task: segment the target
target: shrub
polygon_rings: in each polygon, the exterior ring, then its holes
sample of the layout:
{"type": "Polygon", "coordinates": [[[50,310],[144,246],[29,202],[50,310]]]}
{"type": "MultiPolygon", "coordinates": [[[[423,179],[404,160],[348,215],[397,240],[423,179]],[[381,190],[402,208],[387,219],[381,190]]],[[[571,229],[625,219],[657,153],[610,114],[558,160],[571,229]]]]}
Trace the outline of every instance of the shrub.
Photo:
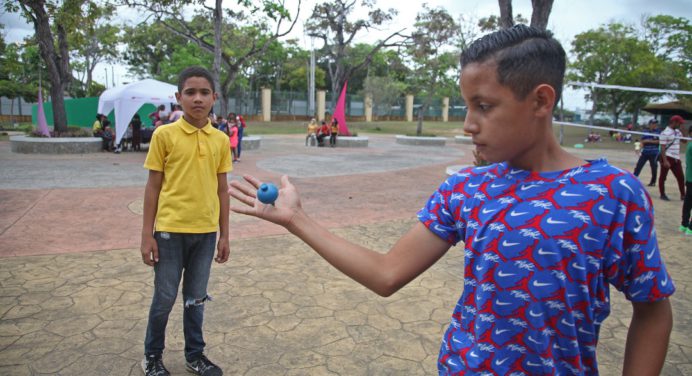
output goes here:
{"type": "MultiPolygon", "coordinates": [[[[92,135],[91,130],[83,128],[76,126],[68,126],[68,130],[64,132],[50,131],[50,137],[64,137],[68,138],[73,137],[91,137],[92,135]]],[[[37,130],[32,130],[29,134],[29,136],[34,137],[46,137],[37,130]]]]}

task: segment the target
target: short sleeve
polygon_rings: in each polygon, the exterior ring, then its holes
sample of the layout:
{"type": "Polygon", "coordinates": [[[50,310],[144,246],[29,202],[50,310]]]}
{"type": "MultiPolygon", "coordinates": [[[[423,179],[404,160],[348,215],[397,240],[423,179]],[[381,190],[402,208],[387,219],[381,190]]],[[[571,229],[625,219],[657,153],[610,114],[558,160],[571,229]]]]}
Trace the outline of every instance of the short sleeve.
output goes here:
{"type": "Polygon", "coordinates": [[[464,238],[464,226],[461,218],[456,218],[454,214],[459,212],[459,209],[463,203],[463,194],[454,193],[458,183],[456,176],[452,176],[445,181],[430,197],[426,204],[417,214],[419,220],[431,231],[441,238],[454,245],[464,238]]]}
{"type": "Polygon", "coordinates": [[[618,185],[630,187],[634,195],[628,194],[626,200],[621,200],[619,211],[614,217],[613,225],[608,244],[605,250],[605,260],[604,270],[608,283],[624,293],[627,299],[634,302],[651,302],[660,300],[673,294],[675,288],[661,256],[654,225],[654,216],[650,196],[637,180],[631,179],[626,175],[616,179],[618,185]]]}
{"type": "MultiPolygon", "coordinates": [[[[225,173],[231,171],[232,171],[232,165],[230,153],[230,148],[222,145],[226,144],[222,144],[219,163],[217,170],[217,174],[225,173]]],[[[226,138],[224,136],[224,141],[226,138]]]]}
{"type": "Polygon", "coordinates": [[[165,137],[158,131],[163,128],[158,128],[153,132],[149,147],[146,159],[145,158],[144,168],[151,170],[158,171],[163,171],[166,151],[165,141],[165,137]]]}

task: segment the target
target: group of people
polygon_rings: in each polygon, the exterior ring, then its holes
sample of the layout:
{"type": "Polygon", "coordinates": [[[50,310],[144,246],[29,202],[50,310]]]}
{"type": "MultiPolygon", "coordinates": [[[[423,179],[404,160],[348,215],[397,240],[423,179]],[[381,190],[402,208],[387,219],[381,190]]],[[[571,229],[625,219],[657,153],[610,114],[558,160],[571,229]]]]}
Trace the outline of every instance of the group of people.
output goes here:
{"type": "Polygon", "coordinates": [[[321,147],[325,146],[325,138],[329,137],[329,144],[331,147],[335,147],[337,142],[337,138],[339,131],[339,124],[337,118],[332,118],[330,125],[328,126],[325,120],[322,120],[320,125],[318,126],[316,118],[312,118],[308,124],[307,129],[307,133],[305,141],[305,146],[316,146],[321,147]]]}
{"type": "Polygon", "coordinates": [[[245,128],[246,128],[246,123],[244,119],[241,115],[231,112],[226,119],[222,115],[215,116],[212,112],[209,117],[211,124],[213,127],[227,134],[229,138],[232,157],[233,162],[239,162],[242,149],[242,140],[245,128]]]}
{"type": "MultiPolygon", "coordinates": [[[[681,156],[681,139],[683,135],[681,128],[685,121],[681,116],[675,115],[670,118],[667,126],[659,132],[659,122],[655,119],[650,120],[648,126],[648,134],[641,137],[641,148],[639,157],[634,170],[634,175],[639,176],[644,166],[648,162],[651,169],[651,177],[648,186],[653,187],[658,184],[660,198],[665,201],[670,201],[665,189],[665,183],[669,170],[675,176],[683,206],[682,221],[680,230],[692,236],[692,223],[690,223],[690,213],[692,209],[692,142],[687,142],[686,157],[686,171],[683,172],[681,156]],[[662,165],[659,176],[658,172],[658,164],[662,165]]],[[[688,130],[688,136],[692,136],[692,125],[688,130]]]]}
{"type": "MultiPolygon", "coordinates": [[[[155,130],[144,167],[150,170],[144,196],[141,256],[144,263],[154,268],[154,293],[149,314],[142,365],[145,375],[169,375],[163,363],[166,325],[182,280],[184,337],[186,369],[198,375],[221,375],[221,368],[206,358],[202,327],[205,306],[210,300],[207,289],[212,259],[222,264],[229,259],[229,194],[239,201],[230,210],[280,224],[300,238],[337,269],[382,296],[390,296],[436,263],[456,244],[463,241],[465,260],[463,290],[441,342],[437,367],[440,375],[481,374],[598,374],[596,350],[601,325],[611,312],[610,285],[622,292],[632,305],[633,312],[624,355],[623,374],[659,374],[664,362],[672,326],[672,312],[669,297],[676,290],[660,252],[648,193],[637,178],[602,159],[586,161],[563,150],[552,133],[552,112],[560,99],[567,57],[560,43],[548,32],[521,24],[486,35],[470,45],[461,55],[461,94],[469,106],[463,130],[472,136],[478,155],[491,164],[463,169],[443,182],[418,212],[418,222],[386,253],[370,250],[332,234],[303,210],[298,192],[286,176],[282,177],[278,200],[273,204],[260,204],[255,195],[262,181],[247,175],[244,182],[233,180],[229,192],[227,174],[232,168],[227,135],[213,131],[208,115],[216,98],[213,79],[208,70],[197,67],[187,68],[179,75],[177,99],[186,114],[183,119],[155,130]]],[[[668,135],[659,135],[660,145],[667,145],[668,135]]]]}

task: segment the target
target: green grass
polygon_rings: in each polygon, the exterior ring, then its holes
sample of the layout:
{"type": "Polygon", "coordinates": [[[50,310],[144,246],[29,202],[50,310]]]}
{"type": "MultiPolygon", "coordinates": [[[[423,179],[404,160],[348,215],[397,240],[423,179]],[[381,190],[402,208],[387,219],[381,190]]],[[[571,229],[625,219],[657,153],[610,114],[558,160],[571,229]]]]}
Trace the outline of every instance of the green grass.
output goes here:
{"type": "MultiPolygon", "coordinates": [[[[365,134],[388,134],[415,135],[417,123],[401,121],[376,121],[374,122],[348,122],[348,127],[352,133],[365,134]]],[[[634,150],[633,143],[616,142],[610,138],[607,131],[600,131],[603,142],[588,144],[584,142],[589,129],[565,126],[563,145],[567,147],[572,147],[576,144],[583,144],[585,149],[607,149],[634,150]]],[[[307,126],[307,121],[273,121],[271,122],[251,122],[246,130],[250,135],[293,134],[305,134],[307,126]]],[[[451,121],[446,123],[439,121],[424,121],[423,126],[423,136],[429,136],[452,137],[463,134],[463,123],[458,121],[451,121]]],[[[554,125],[554,135],[559,138],[560,126],[554,125]]],[[[634,135],[633,141],[639,136],[634,135]]]]}

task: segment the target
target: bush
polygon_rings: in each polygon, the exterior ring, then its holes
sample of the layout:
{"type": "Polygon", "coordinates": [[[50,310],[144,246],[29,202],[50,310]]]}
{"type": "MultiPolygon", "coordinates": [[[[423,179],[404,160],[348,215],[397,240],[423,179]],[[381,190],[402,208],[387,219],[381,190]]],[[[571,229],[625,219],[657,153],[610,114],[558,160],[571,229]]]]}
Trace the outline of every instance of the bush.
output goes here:
{"type": "MultiPolygon", "coordinates": [[[[50,137],[64,137],[68,138],[73,137],[92,137],[91,129],[82,128],[77,126],[68,126],[67,132],[50,131],[50,137]]],[[[46,137],[37,130],[32,130],[29,134],[29,136],[34,137],[46,137]]]]}

